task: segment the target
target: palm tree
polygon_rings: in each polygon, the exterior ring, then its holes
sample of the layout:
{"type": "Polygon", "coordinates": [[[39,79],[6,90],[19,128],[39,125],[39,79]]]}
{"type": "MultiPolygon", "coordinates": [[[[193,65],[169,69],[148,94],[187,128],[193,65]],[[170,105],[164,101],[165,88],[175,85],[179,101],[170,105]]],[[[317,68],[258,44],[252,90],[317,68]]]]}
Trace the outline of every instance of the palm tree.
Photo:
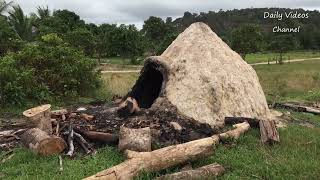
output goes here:
{"type": "Polygon", "coordinates": [[[38,6],[37,9],[37,17],[42,20],[43,19],[48,18],[46,17],[50,17],[51,13],[49,9],[48,10],[48,6],[44,7],[42,7],[38,6]]]}
{"type": "Polygon", "coordinates": [[[20,6],[18,5],[19,6],[15,6],[11,7],[14,9],[11,11],[9,11],[9,18],[8,16],[9,22],[21,39],[26,40],[31,40],[32,38],[32,24],[31,19],[26,16],[20,6]]]}
{"type": "Polygon", "coordinates": [[[0,1],[0,15],[3,15],[4,12],[6,12],[6,10],[10,7],[13,2],[11,1],[7,3],[5,2],[7,1],[1,0],[0,1]]]}

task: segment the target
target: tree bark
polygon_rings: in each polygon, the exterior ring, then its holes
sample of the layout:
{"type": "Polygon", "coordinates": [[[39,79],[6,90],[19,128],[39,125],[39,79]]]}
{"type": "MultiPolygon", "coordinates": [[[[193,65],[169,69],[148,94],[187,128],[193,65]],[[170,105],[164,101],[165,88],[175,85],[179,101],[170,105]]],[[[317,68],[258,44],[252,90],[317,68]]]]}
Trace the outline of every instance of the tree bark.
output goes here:
{"type": "Polygon", "coordinates": [[[151,143],[152,139],[151,135],[151,131],[149,127],[137,129],[134,129],[123,127],[120,128],[119,141],[118,148],[120,151],[129,150],[137,151],[142,152],[146,152],[151,151],[151,143]]]}
{"type": "Polygon", "coordinates": [[[47,105],[44,105],[32,108],[27,110],[23,112],[23,115],[28,118],[35,128],[39,128],[39,129],[44,131],[48,134],[51,135],[52,133],[51,114],[51,105],[49,104],[45,104],[47,105]]]}
{"type": "Polygon", "coordinates": [[[265,144],[273,144],[277,142],[280,142],[279,134],[276,128],[275,121],[273,120],[260,120],[259,122],[260,126],[261,142],[265,144]]]}
{"type": "Polygon", "coordinates": [[[65,149],[66,145],[65,141],[62,138],[54,136],[50,136],[45,132],[37,128],[33,128],[26,131],[26,132],[21,135],[21,141],[24,146],[28,148],[35,153],[42,155],[50,155],[62,152],[65,149]]]}
{"type": "MultiPolygon", "coordinates": [[[[128,159],[124,162],[120,164],[110,168],[102,171],[94,175],[87,178],[87,180],[104,179],[108,179],[125,180],[132,179],[139,174],[138,173],[142,171],[153,172],[161,170],[183,163],[201,158],[208,157],[213,153],[213,149],[216,144],[219,143],[220,138],[216,135],[210,137],[188,142],[183,144],[176,145],[163,148],[149,152],[137,152],[128,150],[125,152],[128,159]]],[[[240,124],[235,126],[237,128],[234,130],[230,130],[233,132],[225,133],[230,137],[237,139],[239,135],[249,129],[250,125],[246,122],[240,124]]],[[[225,135],[221,136],[219,137],[225,137],[225,135]]]]}
{"type": "Polygon", "coordinates": [[[91,141],[95,142],[99,142],[111,144],[115,144],[118,143],[119,137],[117,134],[113,134],[100,132],[90,131],[85,131],[78,129],[73,129],[77,132],[81,134],[91,141]]]}
{"type": "Polygon", "coordinates": [[[217,164],[210,164],[196,169],[194,170],[188,170],[175,173],[162,176],[161,176],[155,179],[158,180],[183,180],[187,179],[190,180],[195,179],[193,180],[203,179],[214,178],[212,177],[218,176],[223,174],[225,170],[221,165],[217,164]]]}

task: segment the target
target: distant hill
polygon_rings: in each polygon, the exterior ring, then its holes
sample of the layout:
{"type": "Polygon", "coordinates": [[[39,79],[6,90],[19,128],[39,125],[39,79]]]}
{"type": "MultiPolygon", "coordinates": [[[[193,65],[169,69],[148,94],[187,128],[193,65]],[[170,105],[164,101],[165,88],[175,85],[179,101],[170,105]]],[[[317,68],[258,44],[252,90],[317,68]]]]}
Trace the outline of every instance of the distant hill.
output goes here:
{"type": "Polygon", "coordinates": [[[300,27],[300,33],[291,33],[294,38],[298,41],[300,45],[300,49],[320,49],[320,11],[310,11],[302,9],[273,8],[249,8],[238,10],[238,9],[223,11],[221,10],[217,12],[210,11],[206,13],[203,12],[199,14],[195,13],[185,12],[183,17],[177,19],[173,22],[177,28],[181,31],[187,27],[194,22],[203,22],[207,24],[222,38],[227,41],[231,38],[230,35],[231,30],[240,26],[244,24],[254,24],[260,27],[264,35],[266,42],[278,35],[283,33],[274,33],[272,29],[276,26],[283,28],[300,27]],[[276,18],[271,19],[269,18],[264,18],[264,12],[273,13],[283,14],[281,21],[276,18]],[[300,16],[309,17],[307,18],[296,18],[300,13],[300,16]],[[291,15],[291,18],[286,18],[285,15],[291,15]]]}

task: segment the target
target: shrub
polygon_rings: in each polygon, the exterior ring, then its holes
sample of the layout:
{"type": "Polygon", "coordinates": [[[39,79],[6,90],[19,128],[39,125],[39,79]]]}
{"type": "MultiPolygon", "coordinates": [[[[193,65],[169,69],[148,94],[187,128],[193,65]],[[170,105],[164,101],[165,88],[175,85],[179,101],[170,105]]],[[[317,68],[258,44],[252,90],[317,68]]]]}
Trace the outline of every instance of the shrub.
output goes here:
{"type": "Polygon", "coordinates": [[[1,60],[0,65],[0,104],[24,104],[25,101],[32,101],[39,102],[48,101],[53,98],[58,97],[66,98],[79,96],[98,87],[100,83],[100,73],[96,70],[96,62],[93,61],[85,57],[83,53],[69,47],[55,34],[50,34],[42,37],[42,41],[35,44],[28,44],[19,52],[8,55],[1,60]]]}

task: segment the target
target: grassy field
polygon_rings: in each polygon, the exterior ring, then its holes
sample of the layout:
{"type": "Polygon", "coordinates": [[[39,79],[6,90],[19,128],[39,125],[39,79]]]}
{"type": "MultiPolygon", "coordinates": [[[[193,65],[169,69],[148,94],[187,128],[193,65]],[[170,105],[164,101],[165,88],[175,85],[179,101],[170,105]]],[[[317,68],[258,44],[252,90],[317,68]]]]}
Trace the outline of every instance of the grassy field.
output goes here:
{"type": "MultiPolygon", "coordinates": [[[[219,163],[227,169],[226,173],[218,179],[319,179],[320,175],[320,116],[305,113],[289,112],[296,120],[286,128],[280,130],[281,143],[271,147],[261,145],[259,141],[260,136],[258,130],[252,129],[237,141],[232,144],[220,145],[217,147],[213,155],[205,159],[200,159],[191,164],[196,167],[215,162],[219,163]],[[305,122],[312,124],[313,128],[297,125],[305,122]]],[[[117,164],[123,161],[124,157],[113,147],[106,146],[98,150],[98,155],[82,157],[80,155],[72,160],[64,156],[64,171],[59,173],[59,164],[57,156],[52,156],[47,158],[36,156],[24,149],[18,148],[14,150],[14,156],[9,160],[5,162],[1,162],[3,152],[0,152],[0,179],[79,179],[93,174],[99,171],[117,164]]],[[[276,99],[278,101],[303,101],[311,103],[320,102],[320,72],[319,74],[320,61],[308,61],[281,65],[265,65],[255,66],[258,76],[269,101],[276,99]]],[[[125,95],[134,83],[138,76],[137,72],[126,74],[103,74],[102,80],[105,82],[100,91],[101,97],[113,95],[125,95]]],[[[165,173],[178,171],[181,167],[176,167],[157,173],[141,174],[137,179],[150,179],[165,173]]]]}
{"type": "Polygon", "coordinates": [[[311,60],[313,61],[299,62],[294,63],[279,65],[265,65],[253,66],[259,76],[260,82],[266,95],[269,101],[275,100],[280,101],[300,101],[311,102],[316,101],[320,102],[320,70],[319,72],[320,64],[320,60],[311,60]]]}
{"type": "MultiPolygon", "coordinates": [[[[268,60],[273,61],[274,61],[274,58],[279,58],[279,53],[267,52],[257,52],[259,53],[254,53],[246,55],[245,59],[248,63],[252,63],[267,62],[268,60]]],[[[288,52],[283,54],[283,59],[286,60],[291,59],[289,60],[295,59],[299,59],[316,58],[320,57],[320,51],[291,51],[293,52],[288,52]]],[[[111,57],[107,58],[102,58],[101,61],[102,63],[106,63],[120,65],[128,65],[130,64],[130,60],[128,59],[124,59],[120,57],[111,57]]],[[[140,58],[139,60],[139,64],[142,65],[143,63],[143,58],[140,58]]]]}
{"type": "MultiPolygon", "coordinates": [[[[279,53],[274,53],[268,52],[266,53],[260,53],[248,54],[245,59],[248,63],[255,63],[271,61],[275,61],[274,57],[275,58],[279,58],[279,53]]],[[[295,51],[291,52],[285,53],[283,55],[283,60],[302,59],[312,58],[316,58],[320,57],[320,52],[318,51],[295,51]]]]}

